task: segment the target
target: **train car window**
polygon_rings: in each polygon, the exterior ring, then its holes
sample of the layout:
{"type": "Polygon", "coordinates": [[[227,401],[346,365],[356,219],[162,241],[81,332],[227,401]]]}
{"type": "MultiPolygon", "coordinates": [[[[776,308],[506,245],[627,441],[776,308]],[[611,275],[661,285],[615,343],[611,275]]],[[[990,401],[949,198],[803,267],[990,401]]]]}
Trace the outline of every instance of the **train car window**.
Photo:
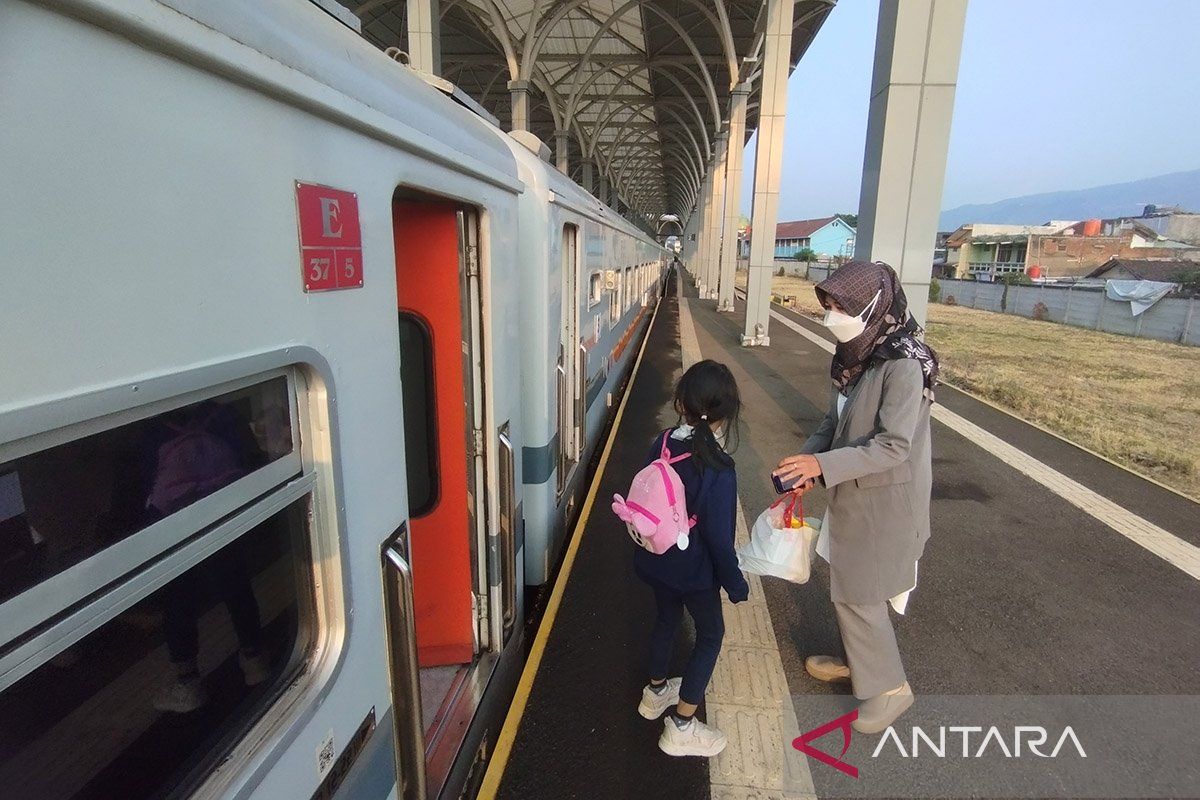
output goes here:
{"type": "Polygon", "coordinates": [[[399,318],[402,394],[404,409],[404,431],[409,511],[410,517],[419,517],[429,512],[436,504],[438,497],[438,479],[436,413],[433,372],[433,344],[430,330],[421,318],[409,312],[400,312],[399,318]]]}
{"type": "Polygon", "coordinates": [[[626,267],[624,273],[624,287],[625,285],[624,308],[627,310],[632,304],[634,292],[635,292],[633,271],[631,267],[626,267]]]}
{"type": "Polygon", "coordinates": [[[0,784],[5,800],[63,800],[81,798],[177,798],[193,792],[303,669],[314,650],[316,623],[307,495],[252,528],[5,689],[0,696],[0,784]]]}
{"type": "Polygon", "coordinates": [[[590,308],[601,302],[603,290],[603,274],[600,272],[593,272],[590,276],[589,283],[588,306],[590,308]]]}
{"type": "Polygon", "coordinates": [[[287,377],[280,376],[36,452],[0,465],[0,603],[15,596],[295,451],[297,440],[287,377]]]}

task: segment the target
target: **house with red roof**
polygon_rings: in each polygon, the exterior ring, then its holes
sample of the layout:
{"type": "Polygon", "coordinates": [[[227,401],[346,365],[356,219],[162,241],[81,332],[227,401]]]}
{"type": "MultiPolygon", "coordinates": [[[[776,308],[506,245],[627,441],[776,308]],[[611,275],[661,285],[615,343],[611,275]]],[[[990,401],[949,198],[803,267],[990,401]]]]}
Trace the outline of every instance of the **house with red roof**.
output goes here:
{"type": "Polygon", "coordinates": [[[806,248],[813,250],[820,257],[849,256],[853,254],[856,229],[839,216],[830,216],[815,219],[781,222],[776,225],[775,259],[793,259],[797,253],[806,248]]]}

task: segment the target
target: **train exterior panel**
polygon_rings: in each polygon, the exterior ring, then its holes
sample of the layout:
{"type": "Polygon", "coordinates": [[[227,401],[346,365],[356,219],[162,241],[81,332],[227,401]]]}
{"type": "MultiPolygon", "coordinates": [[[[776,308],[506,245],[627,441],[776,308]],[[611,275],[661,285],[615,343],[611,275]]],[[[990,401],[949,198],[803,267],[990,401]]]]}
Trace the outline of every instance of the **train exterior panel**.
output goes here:
{"type": "Polygon", "coordinates": [[[25,736],[0,748],[0,781],[19,797],[67,798],[95,791],[125,797],[453,797],[464,791],[499,724],[522,664],[523,585],[541,583],[561,544],[563,524],[607,417],[606,401],[630,363],[662,268],[661,248],[493,127],[451,101],[310,4],[271,0],[250,4],[170,0],[0,0],[6,125],[0,133],[1,219],[7,255],[0,309],[0,534],[0,715],[25,736]],[[459,291],[453,315],[430,304],[424,258],[459,291]],[[430,643],[421,620],[456,614],[453,640],[430,643]],[[563,389],[555,376],[567,332],[578,351],[563,361],[579,376],[563,389]],[[565,457],[555,443],[564,402],[577,429],[565,457]],[[459,521],[451,542],[424,521],[443,511],[459,521]],[[439,238],[406,221],[421,214],[438,220],[439,238]],[[437,389],[455,378],[465,389],[453,402],[437,389]],[[440,479],[451,454],[466,480],[440,479]],[[563,230],[570,227],[573,258],[565,260],[563,230]],[[558,465],[568,455],[576,466],[570,480],[558,465]],[[568,260],[579,273],[564,284],[568,260]]]}
{"type": "Polygon", "coordinates": [[[520,199],[520,281],[523,300],[521,366],[526,393],[524,397],[526,444],[523,454],[525,482],[525,574],[528,585],[537,586],[548,578],[584,490],[587,465],[602,434],[611,394],[618,389],[637,349],[629,346],[644,332],[663,277],[664,251],[660,246],[568,178],[510,138],[525,190],[520,199]]]}

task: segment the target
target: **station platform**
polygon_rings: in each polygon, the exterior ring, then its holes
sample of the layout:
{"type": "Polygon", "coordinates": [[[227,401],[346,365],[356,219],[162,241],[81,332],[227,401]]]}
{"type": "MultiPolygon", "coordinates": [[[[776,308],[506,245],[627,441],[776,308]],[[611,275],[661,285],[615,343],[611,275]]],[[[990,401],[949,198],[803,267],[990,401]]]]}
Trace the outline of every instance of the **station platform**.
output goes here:
{"type": "MultiPolygon", "coordinates": [[[[660,304],[531,651],[531,656],[479,796],[518,800],[582,798],[794,798],[838,795],[838,774],[789,747],[792,737],[824,720],[805,719],[798,698],[848,693],[848,686],[822,684],[806,675],[803,658],[813,653],[842,653],[823,563],[806,586],[751,577],[751,601],[725,606],[727,637],[701,716],[724,730],[730,742],[725,752],[712,760],[668,757],[656,748],[662,723],[646,721],[636,711],[646,672],[654,598],[632,572],[632,544],[607,503],[614,492],[624,492],[656,433],[677,421],[669,403],[673,383],[686,365],[705,357],[726,363],[738,380],[744,404],[737,464],[741,514],[739,535],[775,497],[768,474],[781,457],[794,453],[825,412],[831,339],[813,320],[774,306],[770,348],[741,348],[741,313],[720,313],[679,275],[660,304]]],[[[940,387],[933,425],[934,477],[931,538],[920,563],[920,581],[904,617],[894,617],[901,654],[920,707],[923,695],[1200,695],[1200,505],[948,386],[940,387]]],[[[819,489],[807,495],[806,515],[821,516],[825,497],[819,489]]],[[[677,642],[679,667],[689,648],[677,642]]]]}

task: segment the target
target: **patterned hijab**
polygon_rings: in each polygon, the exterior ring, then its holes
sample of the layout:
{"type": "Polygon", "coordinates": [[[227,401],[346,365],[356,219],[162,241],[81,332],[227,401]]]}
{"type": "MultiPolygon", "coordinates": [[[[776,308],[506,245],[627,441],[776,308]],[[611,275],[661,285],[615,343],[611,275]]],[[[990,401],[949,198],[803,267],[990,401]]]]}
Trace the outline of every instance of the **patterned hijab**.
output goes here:
{"type": "Polygon", "coordinates": [[[924,396],[933,402],[939,369],[937,355],[922,339],[924,331],[908,311],[907,299],[896,273],[890,266],[882,262],[849,261],[816,286],[817,296],[823,303],[832,298],[850,316],[858,315],[864,311],[878,292],[880,296],[867,318],[865,332],[851,341],[837,344],[831,367],[832,381],[841,393],[848,394],[868,367],[884,360],[910,358],[919,361],[924,374],[924,396]]]}

